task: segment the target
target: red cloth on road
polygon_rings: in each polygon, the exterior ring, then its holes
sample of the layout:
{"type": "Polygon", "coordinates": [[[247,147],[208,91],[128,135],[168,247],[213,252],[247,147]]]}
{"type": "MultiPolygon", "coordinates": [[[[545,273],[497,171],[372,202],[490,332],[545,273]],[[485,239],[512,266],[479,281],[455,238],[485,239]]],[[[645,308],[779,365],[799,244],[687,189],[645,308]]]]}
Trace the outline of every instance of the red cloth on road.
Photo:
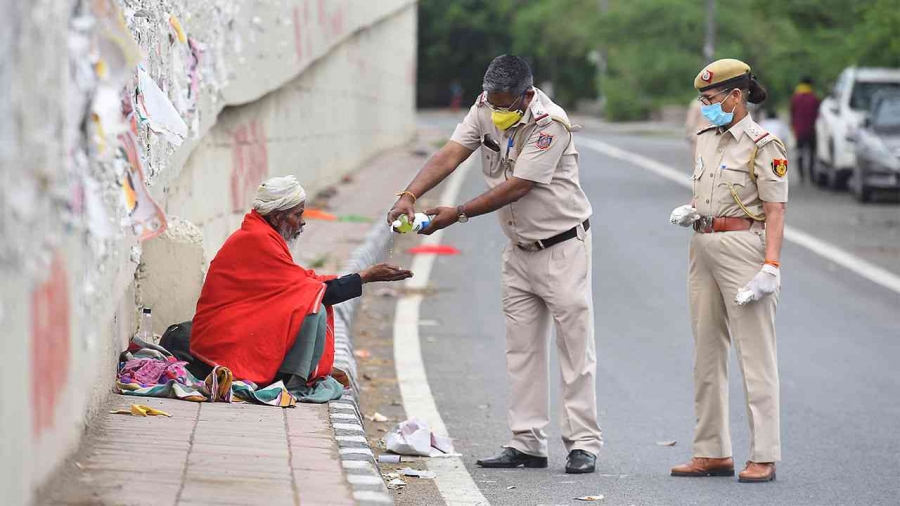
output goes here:
{"type": "MultiPolygon", "coordinates": [[[[293,345],[305,317],[320,310],[325,290],[325,282],[335,276],[319,276],[314,271],[304,269],[295,263],[284,239],[254,210],[246,215],[240,229],[230,236],[212,261],[196,309],[190,341],[191,354],[212,366],[221,365],[229,368],[236,379],[249,380],[262,385],[271,384],[288,351],[293,345]]],[[[328,320],[325,350],[314,373],[310,377],[310,382],[331,374],[334,358],[334,321],[331,307],[326,307],[328,320]]]]}
{"type": "Polygon", "coordinates": [[[809,138],[813,135],[820,102],[812,90],[803,88],[795,92],[792,96],[790,105],[791,117],[791,122],[795,137],[799,140],[804,140],[809,138]]]}

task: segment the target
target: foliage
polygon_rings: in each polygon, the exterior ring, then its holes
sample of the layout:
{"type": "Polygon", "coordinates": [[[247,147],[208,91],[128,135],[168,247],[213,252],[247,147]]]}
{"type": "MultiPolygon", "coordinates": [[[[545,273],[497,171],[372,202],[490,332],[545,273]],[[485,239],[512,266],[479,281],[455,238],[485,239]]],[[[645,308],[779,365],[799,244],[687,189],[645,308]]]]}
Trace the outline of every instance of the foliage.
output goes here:
{"type": "MultiPolygon", "coordinates": [[[[510,52],[524,57],[532,64],[537,84],[549,80],[554,83],[555,99],[569,108],[579,99],[604,95],[610,119],[643,119],[665,104],[685,104],[695,93],[691,83],[704,64],[703,50],[707,3],[702,0],[498,0],[487,2],[471,0],[420,0],[419,99],[420,106],[446,105],[451,81],[458,78],[465,88],[466,103],[472,100],[479,91],[484,70],[495,55],[510,52]],[[593,50],[605,55],[606,68],[602,79],[597,80],[598,70],[587,58],[593,50]]],[[[771,105],[785,105],[800,77],[813,76],[821,95],[844,67],[852,65],[900,67],[900,0],[746,0],[742,2],[718,0],[716,8],[716,37],[715,58],[732,57],[747,61],[769,91],[771,105]]]]}

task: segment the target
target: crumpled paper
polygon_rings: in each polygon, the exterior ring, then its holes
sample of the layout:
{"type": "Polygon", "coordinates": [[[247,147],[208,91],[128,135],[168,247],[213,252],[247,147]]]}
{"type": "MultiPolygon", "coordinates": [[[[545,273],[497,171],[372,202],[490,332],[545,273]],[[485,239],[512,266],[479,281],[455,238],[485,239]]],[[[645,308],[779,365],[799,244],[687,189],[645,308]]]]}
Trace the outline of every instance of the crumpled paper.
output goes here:
{"type": "Polygon", "coordinates": [[[397,454],[430,457],[453,453],[454,451],[451,439],[447,437],[438,436],[433,433],[427,423],[417,418],[412,418],[398,424],[394,429],[385,436],[386,449],[397,454]]]}

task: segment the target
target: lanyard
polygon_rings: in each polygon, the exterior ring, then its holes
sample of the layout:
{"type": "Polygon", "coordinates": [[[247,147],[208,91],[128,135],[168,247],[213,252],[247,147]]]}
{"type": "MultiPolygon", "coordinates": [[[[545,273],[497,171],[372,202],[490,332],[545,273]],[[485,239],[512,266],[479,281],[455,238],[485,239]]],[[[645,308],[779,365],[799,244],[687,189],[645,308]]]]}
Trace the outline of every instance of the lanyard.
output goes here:
{"type": "Polygon", "coordinates": [[[515,133],[517,132],[513,132],[513,133],[509,138],[508,140],[506,153],[504,158],[507,160],[509,159],[509,153],[512,147],[513,147],[515,133]]]}

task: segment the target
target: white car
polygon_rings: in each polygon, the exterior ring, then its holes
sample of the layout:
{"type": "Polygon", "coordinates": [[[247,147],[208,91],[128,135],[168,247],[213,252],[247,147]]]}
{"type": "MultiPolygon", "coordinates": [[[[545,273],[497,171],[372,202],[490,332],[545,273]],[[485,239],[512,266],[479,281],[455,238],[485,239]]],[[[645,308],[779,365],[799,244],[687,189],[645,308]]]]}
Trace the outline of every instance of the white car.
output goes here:
{"type": "Polygon", "coordinates": [[[829,186],[833,188],[844,188],[856,165],[855,145],[852,140],[856,131],[862,124],[866,114],[869,110],[872,95],[884,90],[900,90],[900,69],[848,67],[840,74],[829,96],[822,101],[815,126],[816,132],[816,163],[811,179],[821,186],[829,186]]]}

